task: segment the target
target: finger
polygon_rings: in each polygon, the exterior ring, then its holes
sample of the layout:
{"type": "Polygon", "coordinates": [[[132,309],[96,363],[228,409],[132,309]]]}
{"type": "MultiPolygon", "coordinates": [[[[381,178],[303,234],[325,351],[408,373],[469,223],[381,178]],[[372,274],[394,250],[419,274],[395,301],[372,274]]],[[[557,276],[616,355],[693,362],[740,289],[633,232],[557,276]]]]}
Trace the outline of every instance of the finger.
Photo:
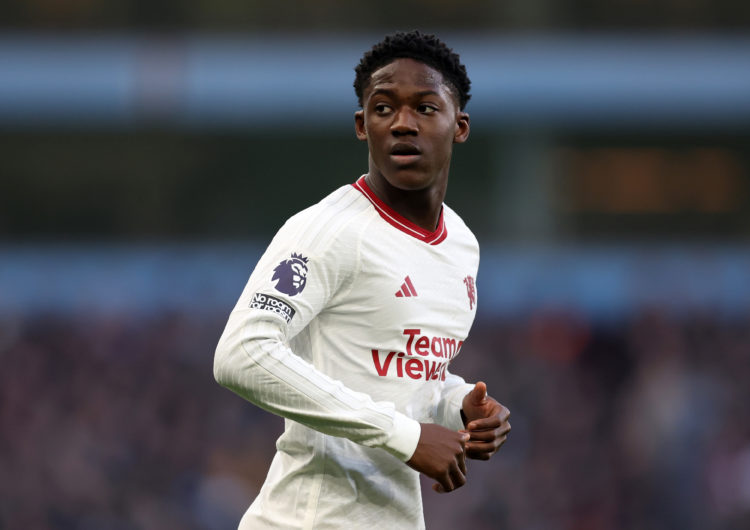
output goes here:
{"type": "Polygon", "coordinates": [[[469,442],[466,446],[467,450],[474,444],[478,442],[490,442],[501,436],[505,434],[500,428],[491,430],[475,431],[471,431],[471,438],[469,442]]]}
{"type": "Polygon", "coordinates": [[[500,405],[501,409],[501,411],[499,415],[501,419],[501,421],[505,422],[509,420],[511,414],[508,408],[502,405],[500,405]]]}
{"type": "Polygon", "coordinates": [[[472,433],[472,438],[470,442],[466,444],[466,452],[474,457],[477,451],[484,451],[488,450],[494,453],[505,442],[510,431],[510,427],[507,423],[505,427],[491,431],[484,431],[472,433]]]}
{"type": "Polygon", "coordinates": [[[494,413],[491,413],[486,417],[473,420],[467,425],[467,430],[479,430],[498,427],[502,423],[507,422],[510,416],[510,411],[505,407],[496,402],[497,407],[498,407],[494,413]]]}
{"type": "Polygon", "coordinates": [[[498,428],[502,423],[501,417],[494,415],[489,417],[476,420],[472,420],[467,426],[467,430],[471,433],[475,431],[489,430],[498,428]]]}
{"type": "Polygon", "coordinates": [[[443,493],[452,492],[455,487],[452,478],[452,470],[449,469],[441,476],[437,478],[440,487],[443,493]]]}
{"type": "Polygon", "coordinates": [[[511,431],[511,425],[509,422],[505,422],[500,428],[500,431],[502,435],[507,436],[511,431]]]}
{"type": "Polygon", "coordinates": [[[461,473],[464,477],[464,481],[465,481],[465,477],[467,473],[466,463],[465,456],[465,452],[462,451],[457,457],[457,458],[459,469],[461,473]]]}
{"type": "Polygon", "coordinates": [[[485,399],[487,395],[487,388],[485,383],[479,380],[475,385],[471,392],[471,401],[476,405],[481,405],[485,399]]]}
{"type": "Polygon", "coordinates": [[[502,436],[498,436],[489,441],[483,442],[472,442],[466,446],[466,453],[474,452],[478,451],[487,452],[491,452],[493,453],[501,448],[499,447],[504,444],[508,438],[505,434],[502,436]]]}
{"type": "Polygon", "coordinates": [[[488,442],[476,444],[472,444],[471,448],[467,448],[466,455],[467,458],[478,460],[488,460],[497,450],[495,441],[491,442],[488,442]]]}
{"type": "Polygon", "coordinates": [[[482,451],[467,451],[467,458],[474,460],[480,460],[485,461],[489,460],[493,453],[482,451]]]}
{"type": "Polygon", "coordinates": [[[451,480],[454,490],[462,486],[466,483],[466,479],[465,472],[461,470],[462,466],[465,471],[465,466],[464,454],[463,452],[457,457],[457,461],[451,466],[451,480]]]}
{"type": "Polygon", "coordinates": [[[466,450],[467,454],[479,451],[487,451],[496,452],[505,442],[510,431],[510,427],[507,423],[507,428],[499,429],[495,431],[489,432],[476,433],[472,438],[471,442],[466,444],[466,450]]]}
{"type": "Polygon", "coordinates": [[[493,438],[505,435],[511,432],[511,426],[509,422],[504,422],[492,428],[484,429],[480,429],[469,431],[470,441],[482,440],[487,441],[493,438]]]}
{"type": "Polygon", "coordinates": [[[493,442],[480,444],[467,448],[466,457],[471,459],[480,460],[489,460],[491,456],[495,454],[505,442],[507,438],[502,436],[493,442]]]}
{"type": "Polygon", "coordinates": [[[436,492],[441,494],[446,493],[447,493],[443,487],[440,483],[435,483],[434,485],[433,483],[432,489],[436,492]]]}

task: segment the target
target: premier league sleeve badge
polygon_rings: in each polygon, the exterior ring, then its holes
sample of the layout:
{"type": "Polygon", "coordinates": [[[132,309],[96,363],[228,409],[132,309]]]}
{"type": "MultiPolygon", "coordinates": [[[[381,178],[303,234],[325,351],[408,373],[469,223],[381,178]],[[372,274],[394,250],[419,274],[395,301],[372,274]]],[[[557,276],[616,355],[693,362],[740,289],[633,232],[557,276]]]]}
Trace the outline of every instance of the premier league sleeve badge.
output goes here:
{"type": "Polygon", "coordinates": [[[308,270],[307,266],[308,258],[302,256],[293,252],[290,258],[282,261],[275,267],[272,281],[277,281],[274,289],[289,296],[294,296],[302,292],[305,287],[308,270]]]}

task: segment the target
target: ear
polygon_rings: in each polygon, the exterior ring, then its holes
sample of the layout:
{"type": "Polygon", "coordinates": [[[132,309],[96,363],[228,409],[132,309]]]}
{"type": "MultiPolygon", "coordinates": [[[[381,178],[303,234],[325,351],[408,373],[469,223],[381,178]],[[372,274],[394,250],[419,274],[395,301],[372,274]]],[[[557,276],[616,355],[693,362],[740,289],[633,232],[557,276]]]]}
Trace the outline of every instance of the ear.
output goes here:
{"type": "Polygon", "coordinates": [[[364,110],[359,110],[354,113],[355,127],[356,138],[362,141],[367,141],[367,135],[365,127],[365,123],[364,110]]]}
{"type": "Polygon", "coordinates": [[[454,137],[454,143],[464,143],[468,139],[470,130],[470,121],[469,114],[465,112],[458,112],[457,114],[455,134],[454,137]]]}

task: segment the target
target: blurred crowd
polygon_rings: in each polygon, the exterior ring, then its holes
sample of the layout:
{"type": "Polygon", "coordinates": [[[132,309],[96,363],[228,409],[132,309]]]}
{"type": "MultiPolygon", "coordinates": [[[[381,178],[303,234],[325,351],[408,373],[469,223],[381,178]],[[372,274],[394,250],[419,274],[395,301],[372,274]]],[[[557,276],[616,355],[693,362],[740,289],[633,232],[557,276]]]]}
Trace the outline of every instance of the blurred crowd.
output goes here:
{"type": "MultiPolygon", "coordinates": [[[[511,409],[513,431],[506,444],[491,462],[470,462],[468,485],[448,496],[435,494],[424,481],[427,528],[583,530],[606,529],[750,529],[750,319],[727,320],[711,313],[675,317],[657,309],[644,309],[625,320],[595,323],[571,311],[543,311],[521,318],[479,319],[452,370],[471,381],[486,380],[490,393],[511,409]]],[[[265,477],[283,421],[247,403],[216,384],[212,374],[213,351],[227,316],[165,312],[154,315],[93,315],[42,314],[0,317],[0,529],[233,529],[265,477]]]]}
{"type": "Polygon", "coordinates": [[[3,369],[0,376],[0,429],[3,433],[0,469],[0,529],[215,529],[235,527],[244,508],[262,482],[281,425],[278,420],[255,409],[218,386],[212,376],[212,355],[222,324],[175,313],[139,318],[131,315],[71,317],[44,314],[22,321],[6,319],[0,328],[3,369]]]}
{"type": "Polygon", "coordinates": [[[480,528],[595,530],[602,529],[750,529],[750,333],[748,320],[727,322],[709,313],[678,318],[652,308],[617,322],[593,324],[572,312],[544,311],[525,319],[476,326],[468,348],[455,364],[471,380],[485,377],[492,380],[491,391],[511,408],[513,433],[492,466],[473,465],[469,472],[479,471],[481,485],[463,493],[480,528]]]}

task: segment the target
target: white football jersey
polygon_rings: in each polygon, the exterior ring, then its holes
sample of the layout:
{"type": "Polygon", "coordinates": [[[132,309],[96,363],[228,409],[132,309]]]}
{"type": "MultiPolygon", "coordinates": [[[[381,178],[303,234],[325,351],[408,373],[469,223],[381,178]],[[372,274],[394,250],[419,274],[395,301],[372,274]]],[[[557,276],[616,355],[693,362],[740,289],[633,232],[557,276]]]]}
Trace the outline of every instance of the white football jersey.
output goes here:
{"type": "Polygon", "coordinates": [[[459,352],[475,317],[477,298],[475,284],[479,255],[477,240],[456,213],[444,204],[438,228],[431,233],[406,220],[375,196],[363,178],[339,189],[317,204],[293,216],[278,232],[257,265],[231,315],[216,351],[214,369],[217,381],[257,405],[285,418],[285,431],[277,441],[277,451],[263,487],[241,521],[240,528],[365,528],[412,529],[424,527],[419,476],[404,463],[412,456],[420,435],[420,423],[437,423],[454,430],[463,429],[460,413],[463,397],[474,387],[448,372],[448,364],[459,352]]]}

